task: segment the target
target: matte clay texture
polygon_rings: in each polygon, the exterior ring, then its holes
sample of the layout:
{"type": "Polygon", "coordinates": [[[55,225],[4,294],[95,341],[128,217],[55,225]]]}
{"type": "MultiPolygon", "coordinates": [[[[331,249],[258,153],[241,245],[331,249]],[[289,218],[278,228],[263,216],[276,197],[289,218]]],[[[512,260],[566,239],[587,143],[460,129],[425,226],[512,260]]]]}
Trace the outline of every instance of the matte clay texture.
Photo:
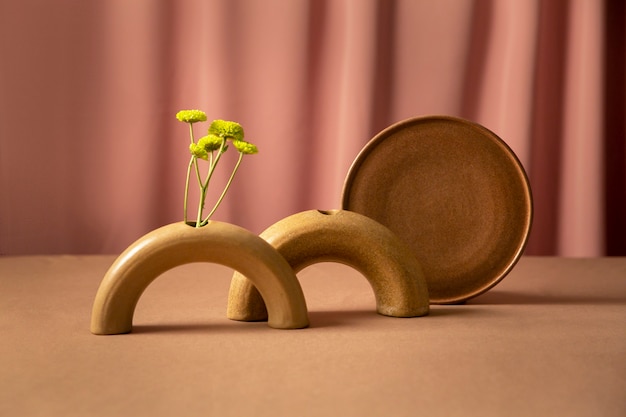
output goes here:
{"type": "Polygon", "coordinates": [[[342,208],[363,214],[385,225],[408,244],[423,267],[429,290],[430,302],[436,304],[459,303],[485,292],[498,283],[513,267],[521,255],[526,243],[532,220],[532,199],[529,184],[523,168],[511,149],[491,131],[479,125],[460,119],[444,116],[433,116],[406,120],[387,128],[371,140],[356,158],[347,176],[342,197],[342,208]]]}
{"type": "Polygon", "coordinates": [[[306,305],[301,287],[291,268],[280,254],[264,240],[245,229],[229,223],[210,221],[205,227],[196,228],[181,222],[164,226],[145,235],[129,246],[115,261],[106,273],[97,292],[92,311],[91,332],[98,335],[129,333],[132,329],[134,311],[139,299],[147,287],[159,276],[170,269],[193,262],[217,263],[242,272],[254,282],[266,303],[269,317],[268,325],[275,328],[290,329],[307,327],[309,323],[306,305]]]}
{"type": "MultiPolygon", "coordinates": [[[[308,266],[321,262],[338,262],[352,267],[362,273],[372,287],[376,300],[377,312],[384,315],[396,317],[417,317],[427,315],[429,311],[429,301],[427,285],[420,265],[408,246],[387,228],[379,223],[365,216],[352,212],[340,210],[331,210],[325,211],[311,210],[294,214],[279,221],[259,235],[275,248],[286,260],[296,273],[308,266]]],[[[228,318],[246,321],[267,319],[263,299],[243,273],[234,272],[229,295],[228,318]]]]}

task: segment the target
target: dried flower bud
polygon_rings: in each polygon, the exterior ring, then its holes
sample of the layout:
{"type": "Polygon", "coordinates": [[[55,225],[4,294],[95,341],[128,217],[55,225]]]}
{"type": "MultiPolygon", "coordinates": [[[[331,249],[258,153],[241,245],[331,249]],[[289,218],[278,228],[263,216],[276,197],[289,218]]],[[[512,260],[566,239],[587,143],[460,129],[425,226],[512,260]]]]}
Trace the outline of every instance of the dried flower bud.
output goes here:
{"type": "Polygon", "coordinates": [[[223,138],[211,134],[203,137],[198,140],[198,145],[203,148],[207,152],[212,152],[221,148],[223,138]]]}
{"type": "Polygon", "coordinates": [[[199,159],[208,160],[208,153],[203,147],[198,144],[194,143],[191,143],[189,147],[191,154],[199,159]]]}
{"type": "Polygon", "coordinates": [[[254,154],[258,153],[258,148],[254,145],[248,142],[247,142],[240,140],[236,140],[232,142],[234,143],[233,144],[238,151],[243,154],[254,154]]]}
{"type": "Polygon", "coordinates": [[[207,120],[207,116],[203,111],[199,110],[181,110],[176,114],[176,118],[181,122],[190,123],[203,122],[207,120]]]}
{"type": "Polygon", "coordinates": [[[229,139],[236,140],[243,140],[244,136],[244,132],[243,128],[239,123],[230,121],[220,120],[214,120],[211,124],[209,128],[208,133],[229,139]]]}

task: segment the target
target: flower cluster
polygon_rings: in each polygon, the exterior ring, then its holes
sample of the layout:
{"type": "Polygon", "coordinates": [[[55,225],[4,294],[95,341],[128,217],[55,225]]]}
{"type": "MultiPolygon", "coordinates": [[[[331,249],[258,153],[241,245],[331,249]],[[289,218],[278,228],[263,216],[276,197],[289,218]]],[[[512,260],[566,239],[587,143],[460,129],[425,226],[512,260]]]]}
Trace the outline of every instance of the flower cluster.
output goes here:
{"type": "Polygon", "coordinates": [[[177,119],[182,122],[189,123],[203,122],[207,120],[207,116],[203,111],[199,110],[182,110],[177,113],[176,116],[177,119]]]}
{"type": "Polygon", "coordinates": [[[244,155],[256,154],[258,150],[256,146],[244,140],[244,131],[242,126],[236,122],[221,120],[214,120],[210,125],[207,135],[202,137],[196,142],[194,138],[193,124],[207,120],[206,114],[200,110],[180,110],[175,117],[180,121],[189,124],[190,143],[189,147],[191,158],[188,166],[184,200],[184,221],[187,222],[187,209],[189,186],[192,169],[193,169],[200,188],[200,198],[195,226],[200,227],[206,225],[222,201],[231,184],[240,165],[244,155]],[[221,195],[207,216],[203,216],[203,212],[209,183],[222,154],[227,152],[229,140],[240,155],[221,195]],[[209,165],[204,180],[201,174],[198,160],[208,161],[209,165]]]}

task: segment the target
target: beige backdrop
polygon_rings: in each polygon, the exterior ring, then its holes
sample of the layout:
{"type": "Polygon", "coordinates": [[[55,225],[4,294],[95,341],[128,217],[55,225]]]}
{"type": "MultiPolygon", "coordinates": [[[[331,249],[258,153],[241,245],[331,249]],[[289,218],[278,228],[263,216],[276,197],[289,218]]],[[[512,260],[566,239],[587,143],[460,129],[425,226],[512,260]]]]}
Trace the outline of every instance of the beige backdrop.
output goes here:
{"type": "Polygon", "coordinates": [[[528,172],[535,199],[535,223],[526,254],[578,256],[626,254],[625,232],[626,192],[624,121],[625,111],[625,13],[622,1],[580,0],[263,0],[0,0],[0,254],[57,253],[116,253],[150,229],[182,219],[182,199],[188,152],[187,128],[173,118],[181,108],[203,108],[211,118],[235,119],[245,126],[247,139],[259,146],[260,154],[247,158],[227,200],[215,218],[236,223],[258,233],[281,218],[300,210],[338,208],[343,181],[350,165],[362,146],[381,129],[404,118],[444,113],[473,120],[496,132],[513,148],[528,172]]]}

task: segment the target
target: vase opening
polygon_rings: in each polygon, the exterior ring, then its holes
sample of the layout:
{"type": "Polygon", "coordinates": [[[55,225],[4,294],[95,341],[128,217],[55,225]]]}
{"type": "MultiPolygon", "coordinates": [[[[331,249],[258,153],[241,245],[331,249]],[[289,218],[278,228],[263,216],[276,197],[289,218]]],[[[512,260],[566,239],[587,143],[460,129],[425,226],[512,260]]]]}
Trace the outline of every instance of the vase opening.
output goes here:
{"type": "Polygon", "coordinates": [[[341,210],[335,209],[331,210],[317,210],[320,214],[327,215],[334,215],[336,214],[341,210]]]}
{"type": "Polygon", "coordinates": [[[195,221],[189,221],[185,222],[187,226],[189,226],[195,228],[201,228],[206,226],[211,222],[209,221],[201,223],[201,226],[199,227],[195,226],[197,225],[197,222],[195,221]]]}

